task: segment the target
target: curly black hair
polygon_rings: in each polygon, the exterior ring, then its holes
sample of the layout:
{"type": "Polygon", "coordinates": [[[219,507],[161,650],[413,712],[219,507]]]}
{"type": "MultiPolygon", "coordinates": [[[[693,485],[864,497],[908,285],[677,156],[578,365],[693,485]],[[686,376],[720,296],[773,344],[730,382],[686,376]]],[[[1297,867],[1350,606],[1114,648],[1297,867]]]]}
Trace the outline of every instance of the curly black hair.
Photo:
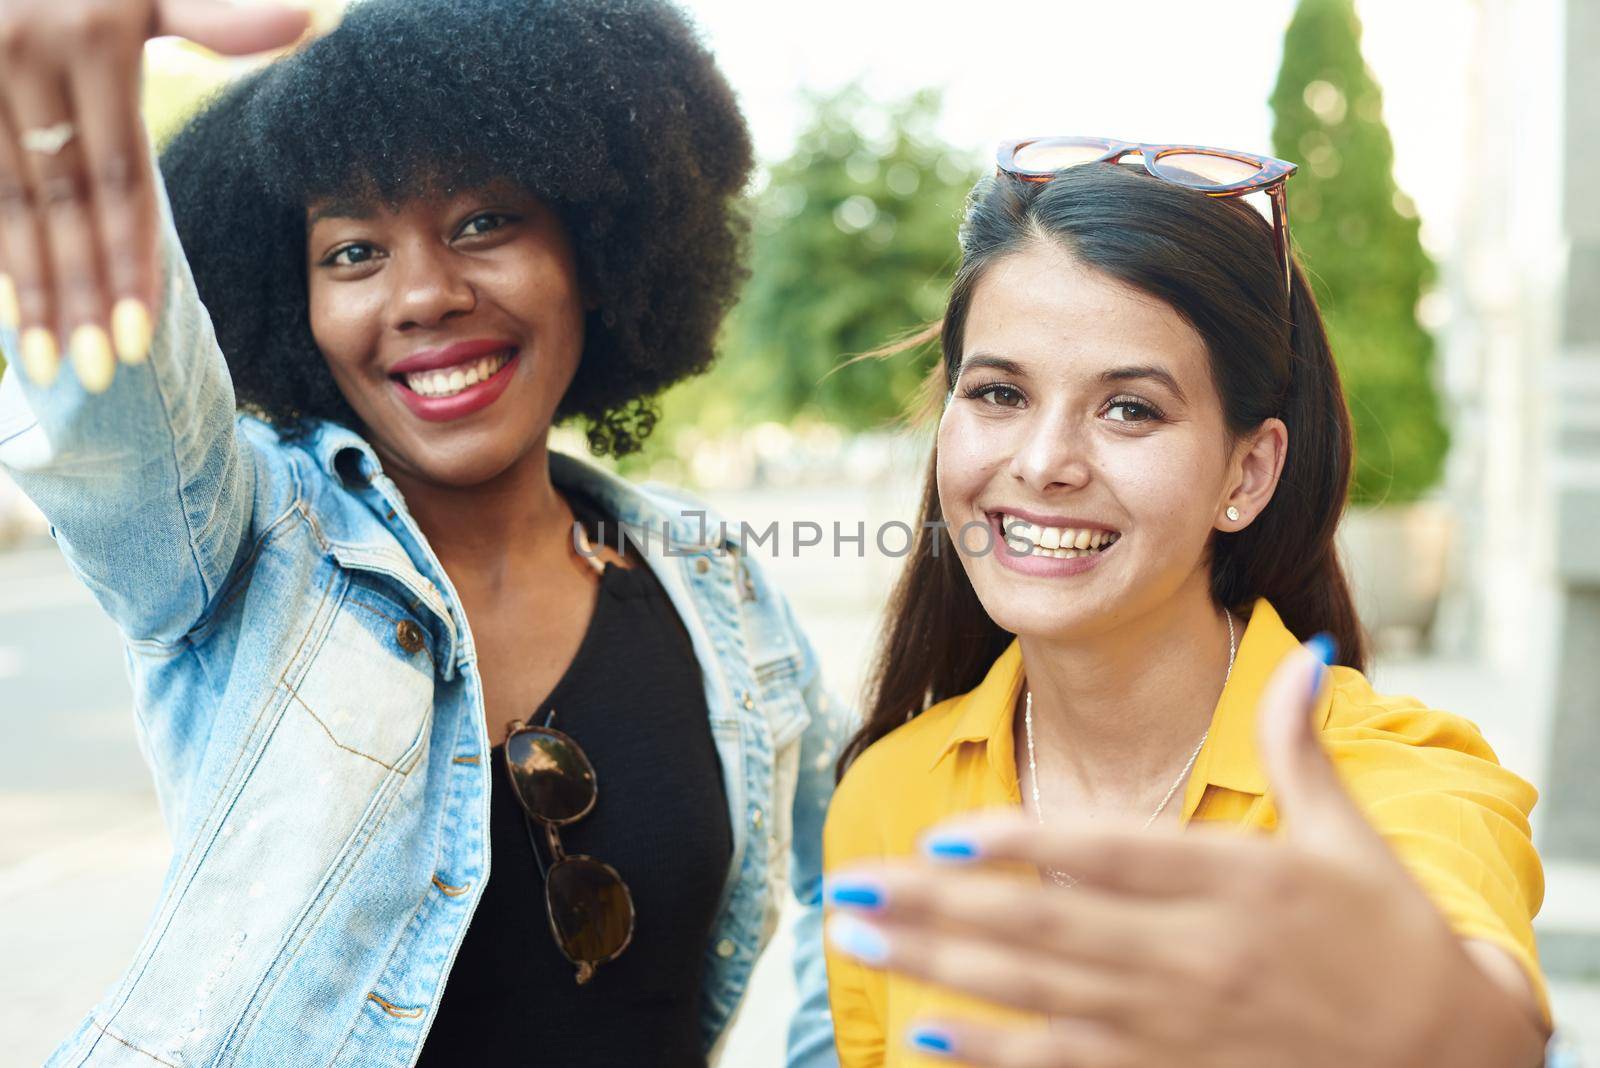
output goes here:
{"type": "Polygon", "coordinates": [[[360,427],[314,342],[308,315],[305,208],[321,198],[398,202],[421,191],[450,191],[509,176],[559,215],[573,242],[583,283],[599,305],[588,315],[584,353],[556,419],[582,418],[592,451],[619,457],[637,449],[657,419],[652,400],[662,389],[711,365],[716,332],[744,277],[743,254],[748,225],[740,199],[754,163],[748,130],[729,86],[686,18],[667,0],[369,0],[352,6],[336,31],[226,87],[186,124],[159,159],[180,239],[230,369],[240,405],[294,437],[322,418],[360,427]]]}

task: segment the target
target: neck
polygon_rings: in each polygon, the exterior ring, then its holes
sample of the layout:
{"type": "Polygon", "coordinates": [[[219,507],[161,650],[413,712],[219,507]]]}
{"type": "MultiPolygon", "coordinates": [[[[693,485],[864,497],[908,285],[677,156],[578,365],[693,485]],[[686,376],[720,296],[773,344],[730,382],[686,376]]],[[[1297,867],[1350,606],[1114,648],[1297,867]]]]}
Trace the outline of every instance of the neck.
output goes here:
{"type": "Polygon", "coordinates": [[[392,476],[416,522],[463,597],[497,593],[521,575],[568,561],[573,513],[551,482],[548,441],[542,441],[530,452],[491,480],[467,487],[444,486],[401,471],[392,476]]]}
{"type": "Polygon", "coordinates": [[[1064,785],[1081,796],[1101,802],[1105,808],[1135,812],[1153,796],[1159,799],[1185,764],[1209,726],[1229,665],[1228,621],[1211,599],[1207,577],[1202,574],[1158,611],[1127,620],[1085,639],[1020,638],[1027,688],[1031,689],[1036,747],[1041,767],[1069,778],[1064,785]]]}

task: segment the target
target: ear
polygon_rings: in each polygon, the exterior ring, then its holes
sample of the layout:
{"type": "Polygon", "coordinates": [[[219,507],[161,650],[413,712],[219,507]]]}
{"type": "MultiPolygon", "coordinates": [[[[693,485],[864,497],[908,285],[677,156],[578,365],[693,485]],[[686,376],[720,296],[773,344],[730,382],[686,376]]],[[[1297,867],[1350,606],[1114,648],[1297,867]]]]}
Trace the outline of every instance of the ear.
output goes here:
{"type": "Polygon", "coordinates": [[[1280,479],[1286,458],[1288,442],[1287,428],[1280,419],[1270,418],[1235,444],[1231,461],[1226,494],[1220,503],[1214,524],[1218,530],[1230,533],[1245,529],[1270,503],[1280,479]]]}

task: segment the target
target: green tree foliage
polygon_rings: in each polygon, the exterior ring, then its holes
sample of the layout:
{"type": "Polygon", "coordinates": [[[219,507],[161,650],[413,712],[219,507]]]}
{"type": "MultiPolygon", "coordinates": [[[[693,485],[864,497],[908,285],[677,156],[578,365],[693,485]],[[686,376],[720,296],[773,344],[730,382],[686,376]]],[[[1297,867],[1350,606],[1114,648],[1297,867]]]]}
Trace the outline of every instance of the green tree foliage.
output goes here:
{"type": "Polygon", "coordinates": [[[903,413],[935,357],[933,345],[887,359],[851,360],[938,318],[958,256],[956,232],[966,193],[979,175],[976,162],[940,142],[933,129],[940,108],[937,94],[928,91],[893,104],[872,104],[858,87],[810,99],[811,114],[790,156],[771,167],[766,185],[752,199],[751,279],[724,332],[719,361],[711,372],[672,391],[664,400],[663,438],[686,424],[713,431],[769,420],[821,419],[855,430],[882,425],[903,413]]]}
{"type": "Polygon", "coordinates": [[[1351,406],[1358,452],[1352,497],[1358,504],[1416,500],[1438,480],[1449,442],[1433,377],[1434,341],[1417,319],[1417,302],[1433,278],[1434,266],[1420,244],[1417,211],[1392,178],[1393,144],[1383,120],[1380,90],[1360,51],[1361,28],[1351,0],[1301,0],[1285,37],[1282,65],[1272,98],[1275,152],[1302,167],[1288,185],[1293,235],[1327,320],[1331,340],[1351,406]]]}

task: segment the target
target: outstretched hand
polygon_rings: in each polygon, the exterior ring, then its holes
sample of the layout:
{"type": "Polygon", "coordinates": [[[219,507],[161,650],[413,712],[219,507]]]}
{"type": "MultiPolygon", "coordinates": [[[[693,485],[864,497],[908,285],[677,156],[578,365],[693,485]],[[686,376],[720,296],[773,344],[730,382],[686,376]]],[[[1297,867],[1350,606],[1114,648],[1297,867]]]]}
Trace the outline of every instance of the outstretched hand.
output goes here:
{"type": "Polygon", "coordinates": [[[21,366],[34,383],[47,386],[58,376],[63,337],[80,383],[91,392],[104,392],[114,377],[116,362],[140,363],[148,351],[160,284],[156,259],[157,205],[139,106],[142,48],[151,36],[178,35],[225,54],[245,54],[291,45],[308,30],[310,12],[285,6],[242,7],[217,0],[0,0],[0,326],[21,332],[21,366]]]}
{"type": "Polygon", "coordinates": [[[1325,668],[1303,647],[1287,657],[1270,681],[1259,708],[1260,747],[1286,833],[1276,839],[1195,825],[1183,830],[1039,825],[1013,810],[964,818],[939,827],[924,840],[924,861],[858,867],[835,875],[828,882],[829,937],[837,949],[865,963],[1048,1019],[1049,1028],[1020,1029],[953,1020],[922,1020],[905,1036],[887,1037],[968,1064],[1036,1068],[1293,1065],[1302,1066],[1537,1065],[1544,1040],[1523,1004],[1489,980],[1342,786],[1310,720],[1325,668]],[[1070,889],[1015,874],[1016,862],[1077,877],[1070,889]]]}

